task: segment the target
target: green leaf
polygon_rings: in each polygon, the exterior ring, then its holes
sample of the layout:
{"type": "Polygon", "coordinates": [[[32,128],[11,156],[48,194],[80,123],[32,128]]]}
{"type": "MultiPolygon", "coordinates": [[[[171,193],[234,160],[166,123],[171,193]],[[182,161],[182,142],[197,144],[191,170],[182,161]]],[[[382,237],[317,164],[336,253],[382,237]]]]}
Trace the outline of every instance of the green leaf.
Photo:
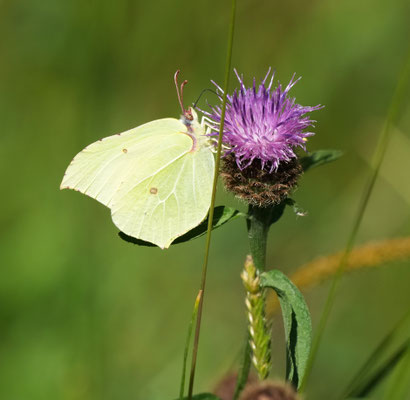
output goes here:
{"type": "Polygon", "coordinates": [[[305,172],[311,168],[335,161],[343,155],[343,152],[339,150],[334,150],[328,149],[330,150],[319,150],[312,153],[308,156],[302,157],[300,160],[302,167],[305,172]]]}
{"type": "Polygon", "coordinates": [[[286,201],[283,201],[282,203],[275,205],[270,208],[269,223],[271,225],[277,222],[282,216],[284,212],[286,205],[286,201]]]}
{"type": "MultiPolygon", "coordinates": [[[[192,396],[192,400],[219,400],[221,399],[212,394],[208,393],[204,393],[200,394],[197,394],[192,396]]],[[[187,400],[189,398],[185,396],[183,400],[187,400]]]]}
{"type": "MultiPolygon", "coordinates": [[[[212,229],[215,229],[236,218],[245,216],[247,215],[233,208],[224,206],[219,206],[214,208],[214,214],[213,218],[212,229]]],[[[199,237],[206,234],[207,230],[208,222],[208,217],[203,222],[196,227],[176,239],[171,245],[186,242],[199,237]]],[[[156,247],[154,244],[129,236],[122,232],[119,232],[119,236],[124,240],[128,242],[142,246],[152,247],[156,247]]]]}
{"type": "Polygon", "coordinates": [[[287,367],[286,378],[298,389],[302,381],[310,351],[312,335],[312,325],[309,311],[302,295],[296,286],[279,270],[272,270],[261,274],[261,286],[268,287],[274,290],[278,296],[282,311],[286,338],[287,354],[287,367]]]}

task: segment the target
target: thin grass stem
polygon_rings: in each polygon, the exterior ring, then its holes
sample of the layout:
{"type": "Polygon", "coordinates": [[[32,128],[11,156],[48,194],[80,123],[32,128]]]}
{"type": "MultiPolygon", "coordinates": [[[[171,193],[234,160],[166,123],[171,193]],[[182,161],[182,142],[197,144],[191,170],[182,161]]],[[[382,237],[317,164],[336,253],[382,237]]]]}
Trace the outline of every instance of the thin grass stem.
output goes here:
{"type": "Polygon", "coordinates": [[[386,120],[381,132],[372,162],[372,170],[362,194],[362,197],[351,232],[348,238],[344,252],[341,258],[339,266],[332,282],[324,308],[319,323],[318,329],[313,341],[312,350],[307,364],[306,371],[301,385],[300,392],[304,390],[312,369],[313,363],[316,357],[321,339],[323,335],[329,316],[333,306],[337,288],[346,266],[351,251],[354,245],[358,231],[360,226],[377,178],[383,161],[391,134],[390,126],[395,122],[399,113],[399,109],[403,99],[409,79],[410,63],[410,51],[408,51],[406,61],[403,69],[400,75],[396,89],[390,104],[386,120]]]}
{"type": "MultiPolygon", "coordinates": [[[[366,376],[379,362],[385,354],[388,348],[403,329],[408,325],[410,315],[410,311],[409,309],[401,319],[383,340],[379,344],[358,371],[340,398],[340,400],[350,397],[357,397],[360,393],[363,397],[367,387],[372,388],[371,381],[369,385],[368,378],[366,382],[366,376]]],[[[384,365],[380,372],[383,373],[386,369],[386,365],[384,365]]],[[[408,349],[407,348],[408,339],[405,344],[404,350],[408,349]]],[[[395,356],[390,358],[394,360],[395,356]]],[[[400,354],[400,350],[399,352],[396,354],[400,354]]]]}
{"type": "Polygon", "coordinates": [[[188,395],[188,400],[192,400],[198,349],[200,331],[206,280],[212,229],[212,224],[214,212],[217,184],[219,173],[224,123],[227,98],[227,93],[229,89],[229,83],[231,68],[232,55],[234,32],[236,8],[236,0],[232,0],[231,7],[230,27],[229,29],[227,55],[226,58],[225,73],[224,90],[222,102],[221,119],[220,123],[217,148],[211,203],[209,212],[207,233],[205,247],[205,252],[203,266],[202,270],[201,289],[200,288],[202,294],[199,302],[194,341],[188,395]]]}
{"type": "Polygon", "coordinates": [[[180,390],[179,399],[182,400],[184,395],[185,385],[186,368],[190,343],[194,324],[197,316],[200,299],[202,296],[202,291],[200,290],[196,298],[192,314],[190,323],[189,323],[187,336],[185,346],[183,360],[182,373],[181,377],[180,390]]]}
{"type": "Polygon", "coordinates": [[[383,400],[402,400],[408,398],[409,392],[409,384],[408,384],[410,377],[410,341],[407,342],[407,347],[403,347],[403,353],[400,358],[397,364],[395,369],[391,380],[383,396],[383,400]]]}

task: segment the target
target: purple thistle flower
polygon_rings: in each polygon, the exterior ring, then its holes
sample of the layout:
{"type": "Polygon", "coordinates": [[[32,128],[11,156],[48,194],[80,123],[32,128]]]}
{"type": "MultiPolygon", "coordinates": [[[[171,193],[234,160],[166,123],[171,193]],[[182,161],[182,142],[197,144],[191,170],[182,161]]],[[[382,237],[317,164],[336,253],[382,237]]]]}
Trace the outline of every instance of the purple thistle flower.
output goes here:
{"type": "MultiPolygon", "coordinates": [[[[301,78],[294,80],[294,75],[285,89],[279,84],[277,88],[271,90],[274,76],[273,72],[269,85],[266,88],[265,83],[271,71],[270,67],[268,72],[257,89],[254,77],[252,88],[246,88],[242,77],[234,70],[240,84],[240,89],[235,89],[232,95],[228,94],[223,136],[223,143],[228,149],[224,155],[234,153],[237,166],[242,170],[251,165],[254,160],[260,160],[262,169],[266,168],[271,172],[278,169],[279,163],[283,161],[287,162],[296,157],[294,149],[300,147],[306,150],[305,145],[308,137],[315,134],[311,132],[302,132],[307,128],[313,125],[314,121],[305,114],[323,107],[319,105],[313,107],[297,105],[294,98],[288,98],[288,92],[301,78]]],[[[209,136],[217,136],[221,119],[221,106],[210,106],[212,112],[204,112],[209,119],[209,125],[212,131],[209,136]]],[[[222,100],[223,89],[212,81],[217,88],[218,96],[222,100]]]]}

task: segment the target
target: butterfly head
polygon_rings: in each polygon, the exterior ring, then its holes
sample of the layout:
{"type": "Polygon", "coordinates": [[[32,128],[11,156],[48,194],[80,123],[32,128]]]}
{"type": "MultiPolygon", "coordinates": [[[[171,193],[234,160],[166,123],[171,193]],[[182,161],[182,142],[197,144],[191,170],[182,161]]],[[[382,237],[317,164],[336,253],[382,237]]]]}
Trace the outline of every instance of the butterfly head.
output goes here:
{"type": "Polygon", "coordinates": [[[181,120],[187,127],[191,127],[194,128],[199,124],[197,112],[191,107],[189,107],[181,116],[181,120]]]}
{"type": "Polygon", "coordinates": [[[196,151],[199,147],[205,145],[209,145],[210,140],[206,134],[204,126],[199,122],[197,114],[193,107],[185,108],[183,102],[183,90],[188,81],[184,80],[179,86],[178,81],[178,77],[180,72],[181,71],[177,70],[174,76],[174,80],[177,92],[179,102],[182,112],[181,118],[181,122],[186,126],[187,130],[185,133],[190,136],[193,141],[192,151],[196,151]]]}

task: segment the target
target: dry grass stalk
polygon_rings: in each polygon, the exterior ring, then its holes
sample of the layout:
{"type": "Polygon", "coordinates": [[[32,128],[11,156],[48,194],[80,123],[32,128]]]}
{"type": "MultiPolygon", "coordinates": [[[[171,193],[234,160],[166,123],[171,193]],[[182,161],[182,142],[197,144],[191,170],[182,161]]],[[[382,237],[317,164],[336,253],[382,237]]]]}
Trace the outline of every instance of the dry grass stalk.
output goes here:
{"type": "MultiPolygon", "coordinates": [[[[394,261],[402,260],[410,258],[410,237],[399,238],[386,240],[374,243],[370,243],[354,248],[349,257],[345,270],[345,272],[353,271],[365,268],[376,267],[394,261]]],[[[339,252],[331,255],[318,258],[308,263],[303,265],[294,273],[289,277],[292,281],[301,291],[317,285],[330,278],[335,274],[339,266],[342,252],[339,252]]],[[[271,316],[275,313],[279,306],[276,296],[269,296],[267,303],[267,315],[271,316]]]]}

